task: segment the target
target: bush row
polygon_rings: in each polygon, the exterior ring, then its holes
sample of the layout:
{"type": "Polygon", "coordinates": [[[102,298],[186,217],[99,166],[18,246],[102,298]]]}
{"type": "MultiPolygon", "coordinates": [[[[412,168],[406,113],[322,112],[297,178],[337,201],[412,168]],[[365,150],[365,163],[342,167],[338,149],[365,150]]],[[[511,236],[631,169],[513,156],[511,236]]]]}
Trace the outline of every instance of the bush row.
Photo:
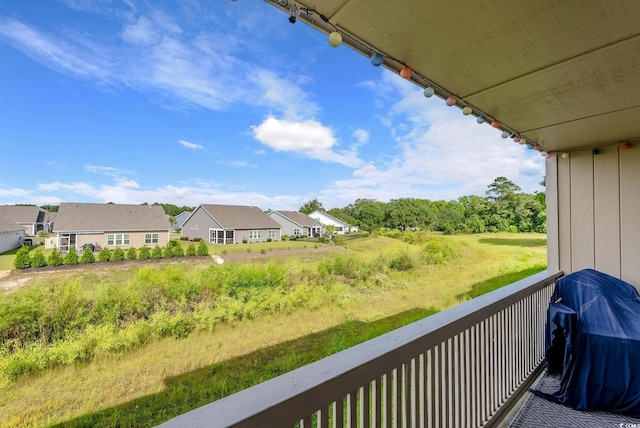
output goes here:
{"type": "Polygon", "coordinates": [[[35,251],[31,252],[29,247],[24,246],[17,251],[13,266],[17,269],[35,268],[47,266],[76,265],[83,263],[92,263],[96,261],[105,262],[113,261],[132,260],[136,259],[144,260],[188,256],[205,256],[209,254],[208,247],[204,241],[200,241],[197,247],[191,242],[185,249],[176,241],[170,241],[165,248],[157,246],[153,248],[145,247],[138,249],[132,247],[125,250],[118,247],[112,250],[108,248],[102,248],[97,255],[90,249],[86,248],[79,254],[75,248],[70,248],[66,254],[61,253],[58,249],[54,249],[47,258],[41,251],[35,251]]]}
{"type": "Polygon", "coordinates": [[[53,283],[34,284],[0,298],[0,384],[25,373],[32,373],[45,368],[85,360],[111,352],[119,352],[142,345],[155,338],[169,336],[183,338],[195,330],[212,330],[219,324],[255,317],[261,313],[289,311],[303,307],[312,309],[328,302],[339,304],[349,299],[351,286],[390,286],[389,273],[393,271],[411,271],[419,264],[445,263],[456,255],[460,248],[436,236],[422,245],[418,251],[405,248],[370,261],[362,261],[352,257],[338,256],[320,261],[316,268],[291,268],[270,263],[264,265],[242,264],[215,265],[192,270],[183,265],[143,266],[132,271],[125,280],[115,283],[96,283],[96,279],[82,274],[53,283]]]}

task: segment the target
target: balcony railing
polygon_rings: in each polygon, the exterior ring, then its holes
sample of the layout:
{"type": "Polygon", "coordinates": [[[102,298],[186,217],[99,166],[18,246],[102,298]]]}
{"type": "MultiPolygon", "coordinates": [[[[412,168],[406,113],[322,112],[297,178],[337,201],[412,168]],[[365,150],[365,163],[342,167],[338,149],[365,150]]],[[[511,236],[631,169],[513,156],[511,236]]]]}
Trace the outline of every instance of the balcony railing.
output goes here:
{"type": "Polygon", "coordinates": [[[464,427],[495,425],[517,396],[516,392],[525,385],[544,359],[544,333],[547,306],[556,280],[562,274],[545,271],[416,322],[177,417],[161,425],[166,428],[181,427],[368,427],[464,427]]]}

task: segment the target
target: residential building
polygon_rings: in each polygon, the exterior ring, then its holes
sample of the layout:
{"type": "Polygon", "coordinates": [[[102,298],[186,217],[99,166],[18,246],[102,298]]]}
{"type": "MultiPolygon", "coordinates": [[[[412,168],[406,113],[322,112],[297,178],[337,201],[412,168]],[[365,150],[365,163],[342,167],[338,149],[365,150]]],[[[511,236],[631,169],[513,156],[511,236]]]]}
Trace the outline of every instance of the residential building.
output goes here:
{"type": "Polygon", "coordinates": [[[195,209],[184,223],[182,229],[182,236],[192,239],[199,238],[211,243],[226,244],[273,241],[281,240],[281,226],[258,207],[252,206],[203,204],[195,209]]]}
{"type": "Polygon", "coordinates": [[[299,211],[273,211],[273,210],[266,213],[275,221],[280,224],[282,236],[304,236],[317,237],[321,235],[323,227],[319,221],[299,211]]]}
{"type": "Polygon", "coordinates": [[[321,223],[323,227],[323,232],[326,228],[326,226],[333,226],[334,230],[333,231],[334,234],[342,234],[349,233],[350,229],[348,224],[330,215],[324,211],[315,211],[308,215],[314,219],[321,223]]]}
{"type": "Polygon", "coordinates": [[[177,232],[181,230],[184,223],[191,213],[192,212],[186,211],[184,211],[174,217],[174,222],[172,226],[172,231],[177,232]]]}
{"type": "Polygon", "coordinates": [[[0,205],[0,216],[4,217],[9,220],[23,227],[27,236],[35,236],[39,231],[50,232],[52,228],[53,219],[50,213],[34,205],[0,205]]]}
{"type": "Polygon", "coordinates": [[[79,250],[87,243],[97,247],[113,249],[117,247],[124,249],[132,247],[137,248],[145,246],[149,247],[164,246],[168,243],[170,234],[170,224],[162,206],[158,205],[95,204],[91,203],[61,203],[57,215],[55,227],[56,239],[55,246],[61,251],[65,252],[72,248],[79,250]]]}
{"type": "Polygon", "coordinates": [[[25,239],[26,233],[23,227],[4,217],[0,216],[0,253],[1,253],[20,247],[23,243],[25,239]]]}

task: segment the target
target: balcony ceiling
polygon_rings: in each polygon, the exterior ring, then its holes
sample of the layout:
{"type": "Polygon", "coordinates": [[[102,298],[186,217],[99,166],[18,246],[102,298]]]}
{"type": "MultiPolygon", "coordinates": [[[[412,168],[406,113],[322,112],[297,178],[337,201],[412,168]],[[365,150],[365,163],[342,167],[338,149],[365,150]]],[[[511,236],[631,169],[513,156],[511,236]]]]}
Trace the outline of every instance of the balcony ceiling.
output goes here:
{"type": "Polygon", "coordinates": [[[450,94],[458,96],[460,108],[470,105],[475,113],[498,119],[509,132],[517,132],[551,152],[568,151],[640,140],[640,0],[481,0],[473,2],[458,0],[435,1],[431,0],[265,0],[288,13],[293,4],[302,9],[297,21],[305,21],[326,34],[337,29],[343,36],[343,43],[368,56],[375,51],[385,55],[384,66],[397,72],[406,64],[414,70],[413,80],[420,86],[433,85],[438,96],[445,98],[450,94]]]}

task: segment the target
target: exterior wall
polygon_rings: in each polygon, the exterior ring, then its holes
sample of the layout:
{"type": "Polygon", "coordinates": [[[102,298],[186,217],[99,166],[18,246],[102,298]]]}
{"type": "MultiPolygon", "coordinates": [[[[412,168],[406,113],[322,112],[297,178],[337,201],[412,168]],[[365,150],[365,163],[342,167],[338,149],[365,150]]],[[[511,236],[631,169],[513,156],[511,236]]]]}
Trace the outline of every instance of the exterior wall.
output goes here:
{"type": "MultiPolygon", "coordinates": [[[[169,241],[170,237],[169,231],[164,230],[160,231],[147,231],[141,232],[137,231],[133,232],[128,231],[116,232],[110,232],[102,234],[76,234],[76,250],[81,251],[83,244],[90,244],[97,245],[103,248],[115,249],[117,247],[124,249],[132,248],[140,248],[144,246],[152,248],[158,246],[165,247],[169,241]],[[109,234],[126,234],[130,235],[130,243],[127,245],[107,245],[109,234]],[[158,234],[158,244],[145,244],[145,235],[148,233],[158,234]]],[[[58,248],[60,248],[59,239],[58,237],[58,248]]]]}
{"type": "Polygon", "coordinates": [[[299,230],[299,234],[302,235],[309,234],[308,228],[305,228],[278,214],[270,214],[269,216],[275,221],[280,224],[281,228],[280,232],[282,236],[286,235],[290,236],[294,235],[294,230],[297,229],[299,230]]]}
{"type": "Polygon", "coordinates": [[[270,228],[266,229],[235,229],[235,243],[242,243],[246,239],[248,243],[255,242],[266,242],[269,237],[269,230],[275,230],[275,238],[272,238],[273,241],[281,241],[281,229],[270,228]],[[256,239],[250,239],[250,232],[253,230],[260,230],[260,238],[256,239]]]}
{"type": "Polygon", "coordinates": [[[558,269],[567,274],[584,268],[593,268],[624,280],[640,288],[640,222],[637,217],[640,210],[640,145],[636,145],[626,151],[619,146],[603,147],[598,155],[593,155],[590,150],[571,153],[569,158],[553,157],[547,161],[548,265],[550,269],[558,269]]]}
{"type": "Polygon", "coordinates": [[[200,238],[206,242],[209,242],[209,232],[210,228],[219,229],[223,228],[218,224],[199,206],[188,219],[184,222],[182,229],[182,236],[187,237],[191,240],[195,238],[200,238]]]}
{"type": "Polygon", "coordinates": [[[22,230],[19,231],[15,230],[13,231],[0,231],[0,253],[2,253],[19,247],[27,234],[22,230]]]}

